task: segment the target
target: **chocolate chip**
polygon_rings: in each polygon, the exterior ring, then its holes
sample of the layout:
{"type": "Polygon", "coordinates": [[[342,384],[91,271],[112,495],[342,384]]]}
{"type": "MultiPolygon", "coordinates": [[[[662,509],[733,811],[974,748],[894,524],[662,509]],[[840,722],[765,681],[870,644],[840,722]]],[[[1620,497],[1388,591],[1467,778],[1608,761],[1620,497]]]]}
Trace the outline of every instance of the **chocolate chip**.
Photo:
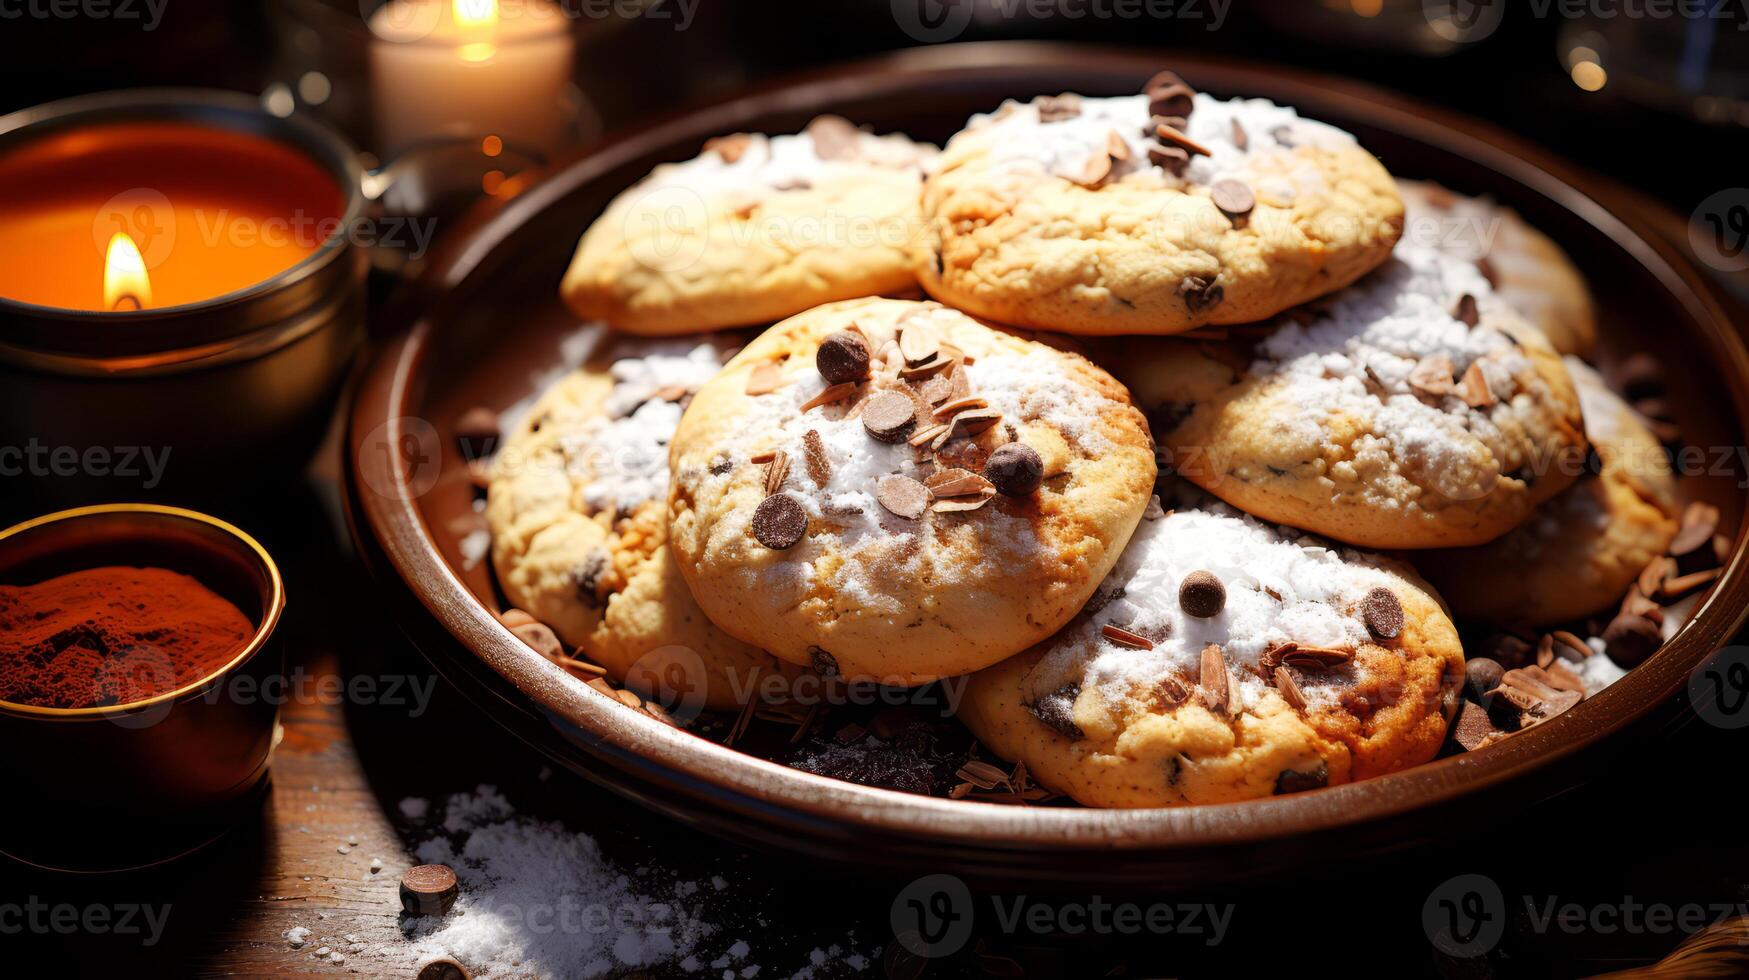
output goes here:
{"type": "Polygon", "coordinates": [[[1624,669],[1637,666],[1645,661],[1662,645],[1663,639],[1660,627],[1648,617],[1631,613],[1624,613],[1615,617],[1604,630],[1603,637],[1606,652],[1611,660],[1624,669]]]}
{"type": "Polygon", "coordinates": [[[709,473],[719,476],[725,475],[733,470],[734,466],[733,460],[727,454],[719,454],[714,457],[709,466],[709,473]]]}
{"type": "Polygon", "coordinates": [[[1284,770],[1278,774],[1274,790],[1275,795],[1291,794],[1324,787],[1328,785],[1328,764],[1321,761],[1315,770],[1307,771],[1284,770]]]}
{"type": "Polygon", "coordinates": [[[1226,590],[1221,580],[1211,572],[1204,570],[1196,570],[1185,576],[1180,585],[1178,594],[1180,607],[1188,615],[1206,620],[1220,614],[1224,607],[1226,596],[1226,590]]]}
{"type": "Polygon", "coordinates": [[[1363,621],[1374,637],[1385,640],[1394,639],[1400,634],[1404,625],[1404,613],[1398,597],[1389,589],[1381,586],[1371,589],[1360,603],[1363,621]]]}
{"type": "Polygon", "coordinates": [[[498,413],[482,406],[477,406],[464,413],[455,423],[453,433],[463,458],[471,461],[489,455],[496,450],[501,434],[498,413]]]}
{"type": "Polygon", "coordinates": [[[809,651],[811,666],[815,673],[825,677],[836,677],[840,675],[840,668],[834,656],[822,648],[815,646],[810,646],[809,651]]]}
{"type": "Polygon", "coordinates": [[[1194,109],[1194,90],[1180,81],[1156,87],[1152,87],[1148,90],[1150,115],[1185,118],[1189,117],[1194,109]]]}
{"type": "Polygon", "coordinates": [[[576,591],[579,600],[592,607],[598,608],[603,604],[598,592],[602,577],[607,573],[611,566],[611,559],[607,549],[600,547],[592,549],[575,571],[576,591]]]}
{"type": "Polygon", "coordinates": [[[1471,294],[1465,293],[1458,299],[1453,316],[1470,328],[1476,327],[1479,322],[1479,308],[1475,297],[1471,294]]]}
{"type": "Polygon", "coordinates": [[[1466,688],[1471,697],[1479,703],[1485,700],[1486,693],[1498,687],[1505,671],[1501,664],[1494,660],[1485,657],[1469,658],[1465,664],[1466,688]]]}
{"type": "Polygon", "coordinates": [[[823,378],[830,384],[836,384],[861,381],[869,377],[870,354],[866,342],[859,334],[848,331],[839,331],[824,340],[816,352],[816,367],[823,378]]]}
{"type": "Polygon", "coordinates": [[[1075,739],[1082,739],[1085,735],[1073,718],[1073,706],[1080,693],[1079,684],[1069,683],[1038,699],[1028,706],[1030,711],[1041,723],[1059,734],[1075,739]]]}
{"type": "Polygon", "coordinates": [[[406,912],[411,915],[442,915],[450,909],[459,893],[459,883],[454,871],[445,864],[427,864],[410,867],[402,875],[399,890],[401,902],[406,912]]]}
{"type": "Polygon", "coordinates": [[[416,975],[416,980],[472,980],[472,974],[460,963],[453,958],[443,957],[425,963],[416,975]]]}
{"type": "Polygon", "coordinates": [[[1211,200],[1220,210],[1231,218],[1239,218],[1249,214],[1255,207],[1255,196],[1249,187],[1243,182],[1230,178],[1217,181],[1211,188],[1211,200]]]}
{"type": "Polygon", "coordinates": [[[916,404],[908,395],[889,390],[876,393],[863,405],[862,422],[869,435],[879,441],[890,443],[904,442],[915,426],[916,404]]]}
{"type": "Polygon", "coordinates": [[[928,508],[931,498],[931,491],[918,481],[899,475],[886,475],[877,482],[876,498],[882,507],[895,515],[912,520],[920,519],[928,508]]]}
{"type": "Polygon", "coordinates": [[[1150,163],[1163,168],[1178,176],[1182,175],[1189,162],[1189,153],[1184,149],[1174,146],[1166,146],[1150,143],[1147,150],[1150,163]]]}
{"type": "Polygon", "coordinates": [[[766,547],[775,550],[785,550],[799,542],[806,532],[808,523],[807,513],[798,500],[791,494],[781,493],[766,497],[755,510],[752,522],[752,528],[755,538],[766,547]]]}
{"type": "Polygon", "coordinates": [[[1467,700],[1462,703],[1451,731],[1452,740],[1466,751],[1474,751],[1488,743],[1491,738],[1502,734],[1501,730],[1493,721],[1487,709],[1477,702],[1467,700]]]}
{"type": "Polygon", "coordinates": [[[984,474],[1001,494],[1012,497],[1023,497],[1034,493],[1042,483],[1044,468],[1041,457],[1033,448],[1023,443],[1009,443],[997,448],[990,456],[985,465],[984,474]]]}
{"type": "Polygon", "coordinates": [[[1224,288],[1216,281],[1209,280],[1196,276],[1189,276],[1182,279],[1176,291],[1192,314],[1199,313],[1218,305],[1224,297],[1224,288]]]}

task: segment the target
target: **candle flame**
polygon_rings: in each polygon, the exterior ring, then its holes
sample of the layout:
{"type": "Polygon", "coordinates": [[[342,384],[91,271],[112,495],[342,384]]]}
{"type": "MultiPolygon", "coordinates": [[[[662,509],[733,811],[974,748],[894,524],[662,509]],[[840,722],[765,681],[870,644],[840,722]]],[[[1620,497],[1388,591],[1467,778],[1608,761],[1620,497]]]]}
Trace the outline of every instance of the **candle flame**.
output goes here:
{"type": "MultiPolygon", "coordinates": [[[[462,32],[489,36],[496,29],[499,19],[499,6],[497,0],[452,0],[452,16],[455,24],[462,32]]],[[[496,46],[488,40],[463,43],[457,50],[463,61],[478,63],[490,60],[496,53],[496,46]]]]}
{"type": "Polygon", "coordinates": [[[112,311],[126,309],[143,309],[151,303],[152,297],[150,281],[142,254],[131,237],[124,232],[118,232],[112,236],[107,248],[104,277],[104,307],[112,311]]]}
{"type": "Polygon", "coordinates": [[[497,0],[452,0],[453,19],[457,26],[464,29],[488,29],[496,25],[499,19],[499,6],[497,0]]]}

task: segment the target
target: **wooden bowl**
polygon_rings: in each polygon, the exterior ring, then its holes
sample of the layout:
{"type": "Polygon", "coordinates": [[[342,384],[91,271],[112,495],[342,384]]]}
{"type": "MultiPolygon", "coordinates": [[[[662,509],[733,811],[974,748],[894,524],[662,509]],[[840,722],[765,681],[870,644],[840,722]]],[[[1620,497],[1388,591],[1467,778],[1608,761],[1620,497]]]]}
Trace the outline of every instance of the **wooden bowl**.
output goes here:
{"type": "MultiPolygon", "coordinates": [[[[1396,173],[1500,198],[1566,246],[1594,284],[1603,318],[1599,357],[1604,363],[1654,343],[1678,382],[1670,395],[1687,439],[1700,446],[1741,446],[1749,417],[1749,358],[1720,306],[1681,253],[1656,237],[1634,197],[1481,124],[1349,82],[1192,56],[1017,42],[920,49],[806,75],[635,131],[554,169],[513,199],[475,217],[395,309],[403,328],[384,346],[357,388],[350,429],[350,507],[359,544],[410,634],[438,668],[496,719],[563,764],[690,826],[803,859],[850,863],[889,872],[951,871],[981,882],[1161,889],[1290,873],[1430,839],[1574,786],[1611,758],[1611,744],[1693,718],[1682,697],[1691,672],[1742,625],[1749,586],[1739,537],[1722,578],[1664,650],[1593,700],[1497,746],[1355,784],[1239,804],[1128,811],[995,805],[909,795],[807,774],[730,749],[634,712],[576,681],[514,638],[489,611],[493,587],[484,561],[470,566],[458,543],[476,517],[466,467],[449,432],[472,405],[502,408],[529,396],[578,322],[556,301],[557,283],[580,233],[612,197],[659,162],[691,157],[706,137],[740,130],[794,131],[820,111],[939,142],[1001,99],[1070,90],[1096,94],[1132,93],[1155,69],[1172,66],[1205,91],[1270,97],[1352,131],[1396,173]]],[[[1735,473],[1687,477],[1682,492],[1718,504],[1733,536],[1744,508],[1735,473]]]]}

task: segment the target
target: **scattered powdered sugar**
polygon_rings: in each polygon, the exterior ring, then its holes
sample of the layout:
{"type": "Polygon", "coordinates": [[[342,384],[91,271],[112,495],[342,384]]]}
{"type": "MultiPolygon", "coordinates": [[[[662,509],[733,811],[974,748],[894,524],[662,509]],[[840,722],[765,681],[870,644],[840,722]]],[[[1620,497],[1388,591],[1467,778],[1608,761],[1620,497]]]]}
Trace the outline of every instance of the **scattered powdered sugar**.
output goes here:
{"type": "Polygon", "coordinates": [[[720,348],[710,343],[697,344],[683,354],[670,353],[658,342],[644,355],[619,359],[609,369],[615,383],[604,404],[605,416],[592,416],[560,434],[559,443],[566,459],[567,472],[587,481],[580,490],[586,506],[599,510],[616,507],[623,512],[666,495],[668,483],[667,448],[684,410],[677,396],[693,394],[721,369],[720,348]]]}
{"type": "MultiPolygon", "coordinates": [[[[1372,587],[1400,588],[1401,583],[1380,559],[1330,545],[1293,529],[1268,525],[1221,504],[1207,503],[1197,509],[1181,510],[1142,523],[1095,597],[1105,604],[1058,635],[1046,660],[1061,674],[1075,674],[1074,665],[1083,664],[1082,686],[1095,689],[1113,707],[1147,695],[1164,676],[1197,678],[1203,647],[1217,643],[1231,666],[1257,665],[1264,653],[1285,643],[1353,650],[1370,639],[1358,605],[1372,587]],[[1227,597],[1221,613],[1207,620],[1191,616],[1178,607],[1179,586],[1187,574],[1200,569],[1214,573],[1223,583],[1227,597]],[[1100,633],[1107,623],[1143,635],[1155,644],[1150,651],[1116,644],[1100,633]]],[[[1342,671],[1326,671],[1304,677],[1300,686],[1312,703],[1331,696],[1342,671]]],[[[1237,671],[1247,697],[1258,697],[1264,684],[1248,671],[1237,671]]]]}
{"type": "Polygon", "coordinates": [[[936,152],[934,147],[914,142],[902,134],[876,135],[858,130],[854,136],[854,158],[822,159],[812,132],[788,135],[745,134],[745,148],[732,163],[716,150],[707,150],[691,160],[658,166],[635,190],[652,191],[675,187],[702,194],[717,192],[752,192],[806,188],[835,176],[854,177],[871,167],[894,170],[914,169],[920,174],[936,152]]]}
{"type": "Polygon", "coordinates": [[[455,906],[446,916],[409,919],[405,928],[418,962],[448,955],[467,966],[476,977],[594,977],[670,963],[690,955],[713,930],[680,901],[676,881],[662,885],[638,880],[603,857],[593,839],[555,823],[518,817],[493,787],[481,787],[474,793],[451,796],[443,826],[449,836],[433,838],[416,849],[420,861],[451,864],[462,887],[455,906]]]}
{"type": "Polygon", "coordinates": [[[1110,442],[1089,423],[1112,406],[1108,398],[1064,373],[1062,369],[1062,353],[1036,345],[1022,354],[1004,352],[980,358],[966,368],[973,392],[984,398],[1007,419],[1040,420],[1059,430],[1064,438],[1091,456],[1109,448],[1110,442]]]}
{"type": "Polygon", "coordinates": [[[490,551],[491,541],[491,534],[488,529],[476,528],[463,536],[458,543],[458,548],[462,556],[464,570],[470,570],[479,565],[490,551]]]}
{"type": "MultiPolygon", "coordinates": [[[[1528,357],[1502,325],[1530,330],[1495,301],[1487,281],[1473,265],[1430,247],[1401,242],[1387,265],[1358,284],[1295,312],[1306,321],[1284,316],[1275,331],[1257,346],[1252,376],[1284,378],[1291,387],[1286,399],[1297,406],[1317,406],[1293,419],[1272,419],[1280,431],[1297,435],[1311,459],[1321,454],[1325,417],[1337,415],[1371,421],[1370,432],[1357,438],[1353,449],[1357,462],[1406,465],[1452,499],[1470,499],[1487,494],[1500,474],[1496,471],[1478,472],[1470,462],[1473,445],[1481,440],[1499,461],[1506,458],[1503,429],[1515,430],[1521,379],[1534,374],[1528,357]],[[1451,379],[1462,379],[1472,364],[1478,364],[1494,401],[1489,407],[1470,409],[1457,392],[1436,396],[1410,384],[1418,365],[1441,358],[1450,359],[1451,379]],[[1477,301],[1482,319],[1473,329],[1457,317],[1456,308],[1466,293],[1477,301]]],[[[1342,461],[1336,467],[1354,469],[1356,464],[1342,461]]]]}
{"type": "MultiPolygon", "coordinates": [[[[1079,175],[1091,154],[1104,150],[1113,131],[1128,147],[1128,160],[1112,160],[1111,180],[1139,173],[1167,184],[1178,181],[1148,159],[1151,125],[1148,96],[1140,94],[1108,98],[1079,98],[1079,113],[1070,118],[1047,122],[1040,119],[1039,103],[1006,102],[996,113],[975,115],[967,128],[992,128],[997,138],[992,158],[1003,168],[1040,170],[1059,176],[1079,175]]],[[[1252,178],[1252,161],[1263,156],[1277,156],[1300,145],[1355,146],[1354,137],[1334,126],[1300,117],[1295,110],[1261,99],[1220,99],[1198,92],[1185,134],[1211,151],[1209,155],[1193,155],[1183,178],[1190,183],[1207,185],[1225,177],[1252,178]],[[1246,145],[1242,150],[1235,140],[1235,122],[1244,130],[1246,145]]],[[[1307,172],[1270,170],[1270,177],[1255,188],[1266,197],[1291,199],[1307,180],[1320,187],[1325,180],[1308,166],[1307,172]]]]}

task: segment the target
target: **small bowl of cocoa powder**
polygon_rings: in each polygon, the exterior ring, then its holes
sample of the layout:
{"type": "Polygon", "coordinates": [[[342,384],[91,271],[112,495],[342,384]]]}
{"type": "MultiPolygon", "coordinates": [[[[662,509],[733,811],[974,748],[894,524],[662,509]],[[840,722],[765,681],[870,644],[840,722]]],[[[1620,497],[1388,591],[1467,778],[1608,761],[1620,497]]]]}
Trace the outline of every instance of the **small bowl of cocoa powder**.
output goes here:
{"type": "Polygon", "coordinates": [[[282,657],[271,637],[285,605],[283,582],[271,557],[252,537],[226,522],[189,510],[145,504],[111,504],[58,512],[0,531],[0,784],[14,802],[0,811],[0,852],[41,867],[83,871],[118,870],[166,861],[213,841],[251,809],[265,789],[279,706],[272,680],[283,673],[282,657]]]}

